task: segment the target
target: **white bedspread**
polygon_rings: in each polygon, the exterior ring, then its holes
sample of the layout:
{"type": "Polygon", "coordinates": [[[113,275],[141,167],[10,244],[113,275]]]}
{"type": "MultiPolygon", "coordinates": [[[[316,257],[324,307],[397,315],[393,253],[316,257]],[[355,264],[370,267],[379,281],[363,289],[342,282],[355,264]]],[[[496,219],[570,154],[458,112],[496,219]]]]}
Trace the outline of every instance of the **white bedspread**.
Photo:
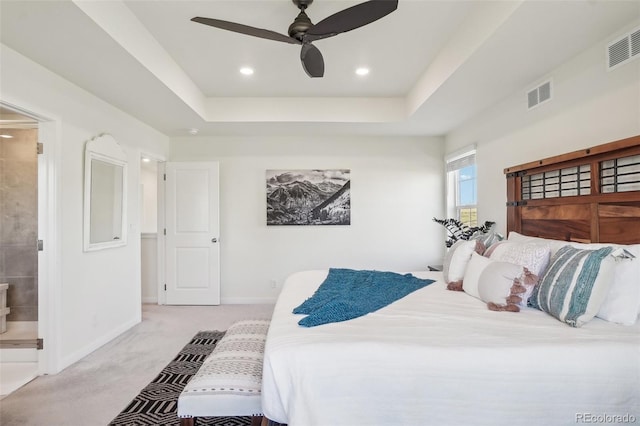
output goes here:
{"type": "MultiPolygon", "coordinates": [[[[307,328],[296,325],[301,317],[290,312],[313,293],[326,276],[327,271],[305,271],[293,275],[286,281],[275,308],[266,343],[263,377],[263,411],[269,419],[292,426],[385,425],[575,425],[600,416],[632,416],[640,423],[640,325],[623,326],[595,319],[580,328],[571,328],[539,310],[525,309],[518,313],[489,311],[483,302],[463,293],[447,291],[442,281],[436,282],[376,312],[349,321],[307,328]]],[[[422,278],[441,279],[441,273],[421,272],[413,274],[422,278]]]]}

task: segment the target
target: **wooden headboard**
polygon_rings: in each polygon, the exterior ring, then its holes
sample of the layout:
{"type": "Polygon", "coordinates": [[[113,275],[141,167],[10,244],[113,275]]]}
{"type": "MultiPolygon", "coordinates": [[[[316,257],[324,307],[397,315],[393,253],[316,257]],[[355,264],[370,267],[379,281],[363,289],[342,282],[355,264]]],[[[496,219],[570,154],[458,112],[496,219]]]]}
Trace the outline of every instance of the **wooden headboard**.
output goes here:
{"type": "Polygon", "coordinates": [[[640,135],[605,144],[504,169],[507,180],[507,232],[515,231],[526,235],[580,242],[594,242],[628,244],[640,243],[640,135]]]}

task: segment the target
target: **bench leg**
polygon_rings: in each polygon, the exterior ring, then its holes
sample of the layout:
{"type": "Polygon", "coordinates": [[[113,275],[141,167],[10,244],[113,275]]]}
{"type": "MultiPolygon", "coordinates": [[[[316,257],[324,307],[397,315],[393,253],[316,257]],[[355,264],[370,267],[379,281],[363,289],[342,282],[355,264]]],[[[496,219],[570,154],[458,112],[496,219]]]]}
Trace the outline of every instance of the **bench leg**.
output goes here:
{"type": "Polygon", "coordinates": [[[195,426],[195,418],[191,417],[189,418],[180,418],[180,426],[195,426]]]}

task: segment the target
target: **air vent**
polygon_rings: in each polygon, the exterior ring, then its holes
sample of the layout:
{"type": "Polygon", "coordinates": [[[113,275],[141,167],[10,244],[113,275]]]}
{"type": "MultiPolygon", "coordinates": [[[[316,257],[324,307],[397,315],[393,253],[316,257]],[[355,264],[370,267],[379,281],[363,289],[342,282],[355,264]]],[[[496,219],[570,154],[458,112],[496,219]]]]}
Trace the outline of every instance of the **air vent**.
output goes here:
{"type": "Polygon", "coordinates": [[[630,34],[631,54],[632,57],[635,57],[640,54],[640,29],[639,29],[634,32],[630,34]]]}
{"type": "Polygon", "coordinates": [[[626,34],[622,37],[610,43],[607,47],[607,66],[608,70],[612,70],[640,56],[640,29],[633,30],[633,32],[626,34]]]}
{"type": "Polygon", "coordinates": [[[527,101],[528,109],[531,109],[551,99],[551,81],[547,81],[527,93],[527,101]]]}
{"type": "Polygon", "coordinates": [[[551,96],[551,82],[549,81],[540,86],[538,89],[539,97],[539,103],[541,103],[550,100],[551,96]]]}

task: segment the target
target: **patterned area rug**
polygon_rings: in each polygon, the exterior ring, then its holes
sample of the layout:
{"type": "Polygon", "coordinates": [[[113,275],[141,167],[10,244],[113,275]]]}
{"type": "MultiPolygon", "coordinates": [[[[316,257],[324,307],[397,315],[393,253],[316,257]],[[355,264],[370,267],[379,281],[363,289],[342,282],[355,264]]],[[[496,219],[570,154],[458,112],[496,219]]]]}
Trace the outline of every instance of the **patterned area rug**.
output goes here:
{"type": "MultiPolygon", "coordinates": [[[[205,359],[213,350],[219,340],[224,336],[224,332],[214,331],[200,331],[195,336],[149,385],[144,388],[136,398],[111,422],[110,426],[138,426],[179,425],[179,419],[177,415],[177,403],[179,395],[190,379],[197,371],[205,359]]],[[[251,424],[251,417],[200,417],[197,422],[198,426],[242,426],[251,424]]]]}

